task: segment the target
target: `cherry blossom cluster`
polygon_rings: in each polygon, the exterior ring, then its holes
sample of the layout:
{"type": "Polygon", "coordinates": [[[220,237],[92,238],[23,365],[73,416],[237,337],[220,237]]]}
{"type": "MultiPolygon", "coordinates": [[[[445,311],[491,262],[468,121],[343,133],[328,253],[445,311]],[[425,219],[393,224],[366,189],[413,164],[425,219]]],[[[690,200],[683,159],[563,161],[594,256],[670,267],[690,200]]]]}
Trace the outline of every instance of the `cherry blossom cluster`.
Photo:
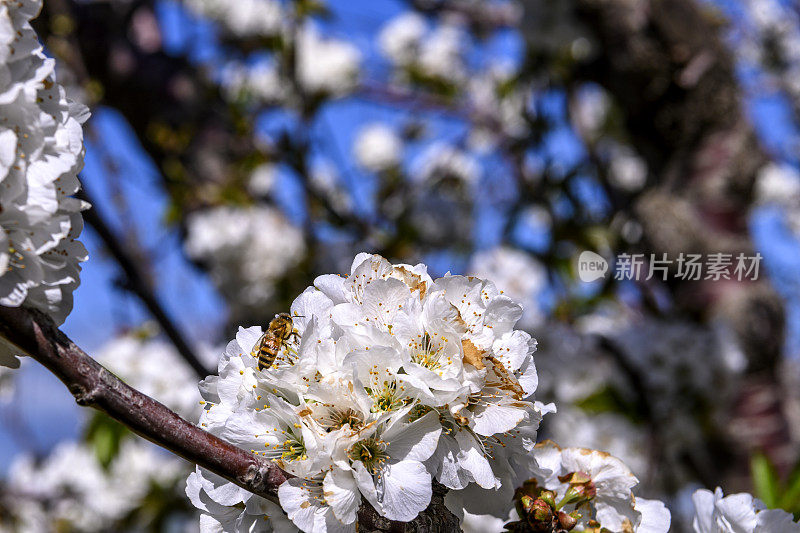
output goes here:
{"type": "MultiPolygon", "coordinates": [[[[87,108],[66,100],[64,88],[55,81],[55,61],[46,57],[29,21],[41,10],[41,0],[21,0],[0,3],[0,207],[0,305],[16,307],[24,304],[45,311],[60,325],[72,308],[72,293],[79,283],[80,262],[86,260],[86,249],[76,240],[82,229],[81,210],[87,206],[81,201],[71,196],[79,190],[78,172],[82,169],[84,152],[82,124],[88,117],[87,108]]],[[[0,356],[0,364],[16,364],[7,357],[0,356]]]]}
{"type": "Polygon", "coordinates": [[[187,5],[197,13],[213,20],[219,21],[225,31],[240,37],[272,37],[279,35],[285,31],[285,16],[284,9],[280,1],[274,0],[239,0],[235,2],[228,0],[188,0],[187,5]]]}
{"type": "MultiPolygon", "coordinates": [[[[194,212],[187,217],[187,234],[185,249],[189,257],[206,265],[214,283],[227,300],[235,303],[237,307],[245,310],[264,305],[273,295],[276,281],[303,258],[306,248],[303,232],[294,225],[277,209],[264,205],[248,207],[220,206],[194,212]]],[[[241,311],[233,309],[234,314],[241,311]]]]}
{"type": "Polygon", "coordinates": [[[23,531],[35,533],[51,532],[55,530],[93,532],[111,531],[116,529],[115,524],[131,512],[144,504],[144,500],[154,487],[161,488],[160,498],[165,498],[167,490],[177,493],[178,482],[187,472],[182,460],[163,452],[151,444],[139,439],[131,439],[123,442],[117,455],[105,469],[98,460],[93,449],[86,444],[69,441],[57,445],[42,462],[30,454],[18,454],[10,466],[0,504],[10,514],[0,516],[0,531],[23,531]]]}
{"type": "MultiPolygon", "coordinates": [[[[538,381],[533,359],[536,341],[513,326],[522,314],[522,307],[496,289],[493,283],[478,278],[448,275],[433,281],[424,265],[394,265],[378,255],[358,254],[347,277],[322,275],[290,306],[296,335],[289,338],[270,367],[260,370],[253,354],[263,333],[261,327],[241,328],[219,362],[219,374],[200,383],[206,407],[200,426],[298,476],[279,487],[280,504],[290,520],[303,531],[355,531],[357,511],[363,497],[385,518],[409,522],[430,504],[433,479],[449,488],[448,501],[457,512],[491,513],[506,518],[514,489],[536,469],[532,451],[540,419],[555,407],[531,400],[538,381]]],[[[267,515],[280,522],[281,512],[272,504],[198,468],[188,479],[187,493],[204,515],[200,526],[242,531],[267,515]]]]}
{"type": "Polygon", "coordinates": [[[545,531],[549,532],[584,531],[632,531],[643,533],[668,532],[670,523],[670,513],[662,502],[635,497],[632,491],[639,481],[622,461],[604,452],[582,448],[561,448],[551,441],[545,441],[536,445],[532,453],[536,460],[538,470],[515,494],[516,505],[520,520],[509,525],[510,531],[545,531]]]}

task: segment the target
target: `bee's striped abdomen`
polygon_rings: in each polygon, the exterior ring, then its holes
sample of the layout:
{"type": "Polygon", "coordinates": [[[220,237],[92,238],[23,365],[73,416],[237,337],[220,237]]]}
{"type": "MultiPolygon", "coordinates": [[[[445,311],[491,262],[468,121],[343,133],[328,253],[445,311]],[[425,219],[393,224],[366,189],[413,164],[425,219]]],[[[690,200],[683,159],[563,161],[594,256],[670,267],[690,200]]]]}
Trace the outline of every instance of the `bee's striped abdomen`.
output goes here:
{"type": "Polygon", "coordinates": [[[282,344],[280,339],[268,333],[262,339],[258,348],[257,359],[258,357],[258,370],[264,370],[272,366],[280,350],[282,344]]]}

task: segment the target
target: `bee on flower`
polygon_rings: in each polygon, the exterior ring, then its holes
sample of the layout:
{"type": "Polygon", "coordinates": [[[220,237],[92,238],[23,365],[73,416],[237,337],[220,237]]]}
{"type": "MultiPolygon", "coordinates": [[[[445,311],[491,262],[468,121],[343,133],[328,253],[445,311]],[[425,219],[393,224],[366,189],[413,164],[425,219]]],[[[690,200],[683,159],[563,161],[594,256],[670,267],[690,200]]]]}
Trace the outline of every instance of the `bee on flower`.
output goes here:
{"type": "MultiPolygon", "coordinates": [[[[201,422],[204,428],[254,454],[268,459],[296,477],[279,487],[280,506],[295,526],[304,531],[355,531],[362,497],[388,520],[411,521],[430,504],[434,480],[449,488],[448,500],[460,510],[508,517],[514,488],[531,475],[536,466],[530,456],[541,417],[555,408],[532,400],[537,384],[533,354],[536,344],[529,334],[513,329],[523,309],[485,279],[450,275],[432,280],[424,265],[394,265],[378,255],[358,254],[348,276],[322,275],[292,303],[289,314],[296,337],[291,343],[292,356],[266,368],[252,355],[263,334],[260,327],[241,328],[219,363],[219,374],[203,381],[200,388],[206,402],[201,422]]],[[[255,509],[266,509],[270,503],[199,469],[189,478],[187,491],[205,516],[203,523],[243,530],[235,523],[247,523],[255,509]]]]}

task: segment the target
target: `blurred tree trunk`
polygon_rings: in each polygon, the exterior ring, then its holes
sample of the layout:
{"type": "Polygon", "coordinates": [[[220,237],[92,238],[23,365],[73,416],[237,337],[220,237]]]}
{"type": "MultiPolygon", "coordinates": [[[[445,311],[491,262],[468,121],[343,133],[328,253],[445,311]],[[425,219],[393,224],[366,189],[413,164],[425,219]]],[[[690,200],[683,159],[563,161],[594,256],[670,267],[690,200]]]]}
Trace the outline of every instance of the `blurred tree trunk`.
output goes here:
{"type": "MultiPolygon", "coordinates": [[[[681,253],[724,253],[754,255],[754,247],[746,224],[754,201],[754,184],[758,170],[768,161],[743,110],[741,92],[735,74],[733,56],[722,41],[720,21],[710,9],[693,0],[572,0],[572,16],[592,38],[593,55],[573,72],[578,82],[594,81],[611,93],[621,109],[629,140],[649,166],[648,187],[635,199],[632,209],[643,229],[643,240],[649,248],[640,252],[667,253],[672,261],[681,253]]],[[[735,419],[731,433],[741,460],[753,449],[764,449],[782,472],[794,461],[786,420],[782,412],[780,386],[775,374],[784,343],[784,304],[763,276],[763,267],[757,282],[690,281],[672,280],[670,289],[679,311],[702,321],[721,319],[732,328],[749,362],[745,382],[734,403],[735,419]]],[[[715,465],[718,472],[741,470],[741,462],[726,467],[724,463],[715,465]]],[[[527,0],[528,17],[532,9],[542,9],[543,1],[527,0]]]]}

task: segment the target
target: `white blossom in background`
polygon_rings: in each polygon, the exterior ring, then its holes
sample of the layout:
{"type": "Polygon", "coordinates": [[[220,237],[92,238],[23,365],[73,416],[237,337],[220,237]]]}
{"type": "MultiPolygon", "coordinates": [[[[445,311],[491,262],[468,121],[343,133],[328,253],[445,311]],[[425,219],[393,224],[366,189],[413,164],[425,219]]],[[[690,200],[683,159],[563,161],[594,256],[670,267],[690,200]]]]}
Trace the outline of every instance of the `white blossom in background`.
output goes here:
{"type": "Polygon", "coordinates": [[[500,533],[505,531],[504,524],[510,521],[519,520],[516,511],[512,510],[510,518],[503,519],[489,515],[480,515],[469,513],[464,513],[464,518],[461,524],[462,533],[500,533]]]}
{"type": "Polygon", "coordinates": [[[468,268],[469,274],[486,279],[491,279],[501,292],[522,305],[523,313],[518,325],[520,328],[529,330],[541,324],[544,318],[544,314],[538,301],[538,297],[547,284],[547,270],[529,254],[520,250],[504,246],[481,251],[474,255],[468,268]]]}
{"type": "Polygon", "coordinates": [[[619,349],[620,354],[639,375],[644,377],[646,386],[651,393],[653,416],[677,421],[683,417],[680,411],[687,415],[702,405],[708,407],[722,405],[738,374],[743,371],[746,363],[744,356],[736,346],[729,344],[725,330],[721,328],[705,328],[684,321],[650,319],[632,320],[621,319],[604,321],[599,315],[583,324],[585,332],[604,335],[619,349]],[[675,409],[680,405],[684,405],[686,409],[675,409]]]}
{"type": "Polygon", "coordinates": [[[763,502],[746,493],[741,493],[724,496],[723,492],[718,486],[713,493],[709,490],[701,489],[695,492],[692,499],[695,507],[695,514],[693,520],[693,528],[696,533],[796,533],[800,532],[800,523],[795,522],[791,514],[781,509],[767,509],[763,502]]]}
{"type": "Polygon", "coordinates": [[[275,281],[296,265],[305,255],[305,243],[302,231],[288,221],[280,211],[271,207],[259,205],[252,207],[221,206],[194,212],[187,217],[187,237],[185,243],[186,253],[193,259],[205,263],[215,284],[230,303],[244,307],[261,306],[273,296],[275,281]]]}
{"type": "Polygon", "coordinates": [[[29,455],[17,455],[10,466],[3,498],[4,507],[13,513],[12,519],[16,522],[16,531],[35,533],[50,533],[57,524],[70,531],[99,532],[112,530],[114,523],[142,504],[153,483],[165,487],[175,486],[178,479],[186,475],[184,463],[179,458],[160,452],[157,447],[142,440],[129,440],[124,442],[117,456],[106,470],[98,462],[92,449],[83,444],[72,442],[60,443],[41,464],[29,455]]]}
{"type": "MultiPolygon", "coordinates": [[[[529,399],[538,384],[532,355],[536,343],[527,333],[513,329],[523,310],[488,281],[455,275],[431,280],[424,265],[393,265],[378,255],[358,254],[347,277],[321,276],[292,303],[291,312],[298,339],[289,339],[271,367],[259,371],[252,353],[263,331],[259,327],[240,329],[220,361],[219,375],[207,378],[200,386],[207,408],[200,420],[202,427],[242,448],[270,460],[297,477],[279,487],[280,504],[297,527],[305,531],[355,531],[356,512],[363,496],[388,520],[410,521],[430,503],[433,478],[442,483],[467,511],[508,517],[514,488],[535,470],[530,453],[541,417],[555,408],[529,399]]],[[[254,520],[277,515],[266,501],[199,469],[188,480],[187,493],[206,517],[200,528],[226,527],[239,532],[254,520]]]]}
{"type": "Polygon", "coordinates": [[[275,62],[271,60],[263,60],[251,65],[247,65],[237,62],[232,62],[225,65],[220,74],[220,83],[226,97],[229,101],[265,104],[279,104],[287,98],[287,86],[275,62]]]}
{"type": "Polygon", "coordinates": [[[649,441],[646,429],[631,422],[620,414],[610,412],[606,413],[590,414],[575,407],[562,407],[559,403],[559,411],[548,418],[547,437],[563,446],[572,447],[576,446],[605,451],[620,459],[638,476],[645,476],[650,470],[648,452],[649,441]]]}
{"type": "Polygon", "coordinates": [[[610,385],[625,384],[618,381],[618,372],[613,361],[599,351],[596,343],[591,337],[582,335],[563,323],[552,321],[538,329],[537,368],[540,378],[538,394],[559,406],[578,403],[610,385]]]}
{"type": "Polygon", "coordinates": [[[648,168],[644,160],[635,153],[633,149],[613,142],[608,148],[609,156],[609,181],[615,186],[623,191],[634,192],[643,188],[646,182],[648,168]]]}
{"type": "Polygon", "coordinates": [[[480,164],[471,154],[453,145],[443,142],[433,142],[417,158],[413,164],[413,179],[418,182],[427,183],[434,183],[440,181],[448,181],[453,180],[468,185],[475,185],[479,181],[481,174],[480,164]]]}
{"type": "Polygon", "coordinates": [[[772,84],[777,86],[787,94],[796,110],[800,110],[800,18],[792,3],[785,3],[775,0],[746,0],[744,4],[748,15],[747,19],[750,27],[746,29],[744,38],[740,47],[740,52],[745,60],[758,66],[772,84]]]}
{"type": "Polygon", "coordinates": [[[273,163],[263,163],[255,168],[251,173],[247,183],[247,191],[256,196],[267,196],[273,192],[273,187],[276,181],[278,169],[273,163]]]}
{"type": "Polygon", "coordinates": [[[372,123],[361,128],[356,137],[353,150],[354,155],[359,165],[371,172],[381,172],[398,166],[401,160],[403,145],[402,140],[392,128],[380,123],[372,123]]]}
{"type": "Polygon", "coordinates": [[[576,530],[601,528],[608,532],[667,533],[670,525],[670,513],[663,503],[634,496],[633,490],[639,481],[624,463],[606,452],[584,448],[561,448],[550,440],[536,445],[532,452],[538,467],[532,478],[536,481],[528,502],[522,502],[527,508],[532,503],[534,508],[542,507],[549,497],[541,491],[549,491],[555,494],[548,499],[559,503],[555,509],[548,505],[550,513],[560,512],[569,515],[576,521],[573,526],[576,530]]]}
{"type": "Polygon", "coordinates": [[[465,37],[464,30],[460,26],[444,22],[438,25],[421,44],[418,62],[418,66],[427,76],[443,79],[451,83],[463,81],[466,75],[466,69],[463,62],[462,53],[465,37]]]}
{"type": "Polygon", "coordinates": [[[418,76],[438,80],[447,84],[461,83],[467,75],[463,56],[466,37],[463,28],[456,24],[446,21],[441,22],[430,29],[424,18],[416,13],[403,13],[390,21],[383,27],[378,37],[378,43],[382,53],[397,71],[398,82],[408,82],[410,70],[414,70],[418,76]]]}
{"type": "Polygon", "coordinates": [[[759,170],[756,182],[756,198],[759,203],[770,204],[797,206],[800,202],[800,173],[790,165],[770,162],[759,170]]]}
{"type": "Polygon", "coordinates": [[[571,102],[570,113],[575,128],[590,141],[598,138],[607,119],[611,105],[611,98],[605,90],[593,84],[587,84],[580,87],[576,94],[576,98],[571,102]]]}
{"type": "Polygon", "coordinates": [[[220,22],[225,29],[232,34],[241,37],[273,37],[281,35],[284,30],[284,21],[287,20],[281,2],[277,0],[189,0],[187,3],[188,7],[197,13],[220,22]]]}
{"type": "Polygon", "coordinates": [[[303,91],[311,95],[342,96],[354,88],[358,80],[361,57],[359,50],[354,46],[346,41],[320,37],[316,29],[311,24],[307,24],[300,29],[296,44],[297,50],[297,77],[303,91]]]}
{"type": "Polygon", "coordinates": [[[468,103],[473,115],[473,128],[470,134],[470,145],[481,150],[489,150],[494,148],[503,140],[509,138],[516,139],[524,137],[530,130],[524,117],[528,111],[529,103],[532,99],[532,89],[526,84],[517,83],[514,79],[517,73],[515,69],[505,64],[491,66],[485,71],[470,76],[466,85],[468,103]]]}
{"type": "Polygon", "coordinates": [[[756,181],[756,199],[758,203],[782,208],[789,229],[796,234],[800,234],[800,173],[793,167],[785,163],[780,164],[772,162],[766,165],[759,171],[756,181]]]}
{"type": "MultiPolygon", "coordinates": [[[[127,383],[144,394],[157,400],[186,419],[196,421],[200,414],[200,396],[197,390],[197,377],[193,370],[182,358],[171,343],[156,339],[141,338],[134,335],[124,335],[111,340],[98,350],[96,358],[101,364],[127,383]]],[[[216,365],[217,356],[209,346],[200,346],[198,350],[199,357],[210,366],[216,365]]]]}
{"type": "MultiPolygon", "coordinates": [[[[24,304],[47,312],[60,325],[72,308],[72,293],[79,283],[80,262],[86,259],[86,249],[76,240],[82,229],[81,210],[86,209],[84,202],[71,197],[81,187],[76,174],[82,169],[84,153],[82,123],[89,117],[87,108],[66,100],[64,88],[55,81],[54,60],[45,57],[30,21],[41,9],[41,1],[25,0],[0,4],[0,206],[0,305],[16,307],[24,304]]],[[[0,356],[0,364],[15,364],[8,356],[0,356]]]]}
{"type": "Polygon", "coordinates": [[[424,17],[416,12],[406,12],[394,18],[382,28],[378,38],[379,47],[384,56],[397,65],[407,65],[411,63],[418,57],[420,44],[427,31],[427,24],[424,17]]]}

